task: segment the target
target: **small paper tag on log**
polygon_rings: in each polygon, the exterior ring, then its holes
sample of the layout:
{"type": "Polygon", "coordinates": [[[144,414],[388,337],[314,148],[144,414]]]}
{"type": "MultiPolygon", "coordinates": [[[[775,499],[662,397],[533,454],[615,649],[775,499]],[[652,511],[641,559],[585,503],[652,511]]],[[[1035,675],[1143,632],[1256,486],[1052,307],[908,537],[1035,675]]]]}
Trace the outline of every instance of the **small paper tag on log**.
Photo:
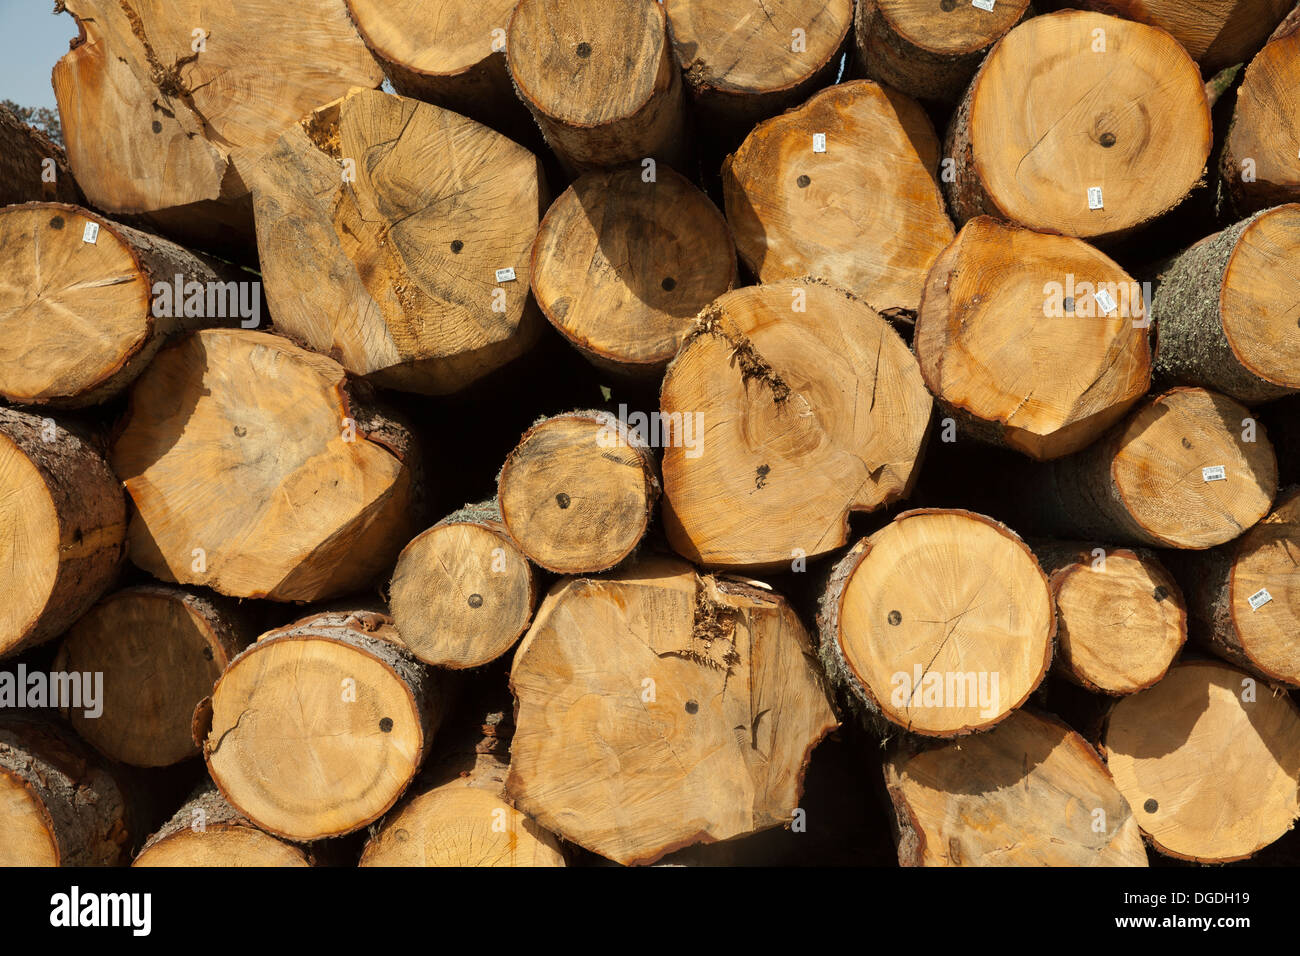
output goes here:
{"type": "Polygon", "coordinates": [[[99,230],[99,225],[94,222],[87,222],[83,232],[83,242],[92,244],[96,243],[99,230]]]}
{"type": "Polygon", "coordinates": [[[1273,600],[1271,595],[1266,588],[1262,588],[1248,597],[1248,601],[1253,612],[1273,600]]]}
{"type": "Polygon", "coordinates": [[[813,153],[826,153],[826,133],[813,133],[813,153]]]}
{"type": "Polygon", "coordinates": [[[990,13],[994,10],[995,0],[971,0],[972,6],[990,13]]]}
{"type": "Polygon", "coordinates": [[[1222,465],[1203,467],[1202,472],[1204,482],[1208,482],[1222,480],[1226,480],[1226,468],[1222,465]]]}
{"type": "Polygon", "coordinates": [[[1088,206],[1090,210],[1096,210],[1104,208],[1103,199],[1102,188],[1098,186],[1088,187],[1087,194],[1088,206]]]}
{"type": "Polygon", "coordinates": [[[509,267],[502,269],[495,270],[495,279],[498,283],[503,282],[512,281],[516,279],[515,271],[513,267],[509,267]]]}
{"type": "Polygon", "coordinates": [[[1116,302],[1112,295],[1105,289],[1100,289],[1094,293],[1094,298],[1103,314],[1110,314],[1116,310],[1116,302]]]}

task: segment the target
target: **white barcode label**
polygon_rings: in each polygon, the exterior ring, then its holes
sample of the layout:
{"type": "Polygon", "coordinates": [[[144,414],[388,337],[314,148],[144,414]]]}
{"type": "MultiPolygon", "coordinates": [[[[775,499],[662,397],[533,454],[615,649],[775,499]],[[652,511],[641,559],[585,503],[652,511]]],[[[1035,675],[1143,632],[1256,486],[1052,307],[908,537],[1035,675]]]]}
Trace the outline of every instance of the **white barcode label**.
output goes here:
{"type": "Polygon", "coordinates": [[[1271,594],[1266,588],[1262,588],[1247,598],[1252,611],[1257,610],[1272,600],[1271,594]]]}
{"type": "Polygon", "coordinates": [[[994,10],[995,0],[971,0],[972,6],[990,13],[994,10]]]}
{"type": "Polygon", "coordinates": [[[1088,187],[1087,196],[1088,206],[1090,210],[1096,210],[1104,208],[1102,188],[1098,186],[1088,187]]]}
{"type": "Polygon", "coordinates": [[[1094,298],[1103,314],[1110,314],[1116,310],[1116,302],[1112,295],[1105,289],[1101,289],[1094,293],[1094,298]]]}
{"type": "Polygon", "coordinates": [[[826,153],[826,133],[813,133],[813,153],[826,153]]]}
{"type": "Polygon", "coordinates": [[[498,283],[516,280],[516,274],[513,267],[508,267],[503,269],[499,269],[495,271],[495,279],[498,283]]]}
{"type": "Polygon", "coordinates": [[[1224,465],[1202,467],[1203,482],[1208,482],[1226,480],[1226,469],[1224,465]]]}
{"type": "Polygon", "coordinates": [[[83,242],[92,244],[96,243],[99,230],[99,225],[94,222],[87,222],[84,228],[83,235],[83,242]]]}

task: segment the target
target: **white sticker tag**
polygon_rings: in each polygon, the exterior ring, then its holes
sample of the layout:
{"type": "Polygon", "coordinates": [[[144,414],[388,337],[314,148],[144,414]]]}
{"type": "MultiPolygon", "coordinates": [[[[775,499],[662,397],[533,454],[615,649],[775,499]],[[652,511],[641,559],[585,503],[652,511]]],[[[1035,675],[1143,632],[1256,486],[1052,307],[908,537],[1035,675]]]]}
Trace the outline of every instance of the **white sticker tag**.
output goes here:
{"type": "Polygon", "coordinates": [[[994,10],[995,0],[971,0],[972,6],[990,13],[994,10]]]}
{"type": "Polygon", "coordinates": [[[1252,611],[1257,610],[1272,600],[1271,594],[1266,588],[1262,588],[1247,598],[1252,611]]]}
{"type": "Polygon", "coordinates": [[[515,269],[511,267],[495,270],[495,279],[498,283],[503,282],[512,281],[516,279],[515,269]]]}
{"type": "Polygon", "coordinates": [[[1108,290],[1100,289],[1094,293],[1094,298],[1103,314],[1108,314],[1113,313],[1116,309],[1116,301],[1108,290]]]}
{"type": "Polygon", "coordinates": [[[1222,480],[1226,480],[1226,467],[1222,465],[1202,467],[1203,482],[1208,482],[1222,480]]]}
{"type": "Polygon", "coordinates": [[[826,133],[813,133],[813,153],[826,153],[826,133]]]}
{"type": "Polygon", "coordinates": [[[1087,188],[1087,196],[1088,206],[1090,210],[1104,209],[1103,200],[1102,188],[1097,186],[1087,188]]]}
{"type": "Polygon", "coordinates": [[[87,222],[84,228],[83,235],[83,242],[92,244],[96,243],[99,230],[99,224],[94,222],[87,222]]]}

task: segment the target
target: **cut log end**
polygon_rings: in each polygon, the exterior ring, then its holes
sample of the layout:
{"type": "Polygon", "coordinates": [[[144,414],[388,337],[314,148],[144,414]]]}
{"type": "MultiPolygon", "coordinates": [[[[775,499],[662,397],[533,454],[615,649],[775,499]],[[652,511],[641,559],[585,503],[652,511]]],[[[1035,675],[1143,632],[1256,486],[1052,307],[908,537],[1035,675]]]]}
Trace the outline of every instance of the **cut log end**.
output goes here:
{"type": "Polygon", "coordinates": [[[257,828],[229,805],[211,785],[207,786],[180,808],[166,824],[147,841],[132,863],[133,867],[301,867],[314,865],[311,856],[303,847],[287,843],[257,828]]]}

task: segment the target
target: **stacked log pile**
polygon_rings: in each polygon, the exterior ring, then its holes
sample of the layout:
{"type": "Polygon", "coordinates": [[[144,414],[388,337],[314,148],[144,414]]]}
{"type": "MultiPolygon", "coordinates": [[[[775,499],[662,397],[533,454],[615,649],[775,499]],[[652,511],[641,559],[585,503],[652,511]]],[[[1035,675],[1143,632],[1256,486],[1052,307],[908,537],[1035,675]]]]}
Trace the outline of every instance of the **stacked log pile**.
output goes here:
{"type": "Polygon", "coordinates": [[[1280,2],[1103,2],[1054,11],[1020,0],[231,0],[62,0],[80,33],[52,72],[68,153],[0,109],[0,586],[0,864],[96,866],[529,866],[775,863],[1136,866],[1270,860],[1300,845],[1300,213],[1300,12],[1280,2]]]}

